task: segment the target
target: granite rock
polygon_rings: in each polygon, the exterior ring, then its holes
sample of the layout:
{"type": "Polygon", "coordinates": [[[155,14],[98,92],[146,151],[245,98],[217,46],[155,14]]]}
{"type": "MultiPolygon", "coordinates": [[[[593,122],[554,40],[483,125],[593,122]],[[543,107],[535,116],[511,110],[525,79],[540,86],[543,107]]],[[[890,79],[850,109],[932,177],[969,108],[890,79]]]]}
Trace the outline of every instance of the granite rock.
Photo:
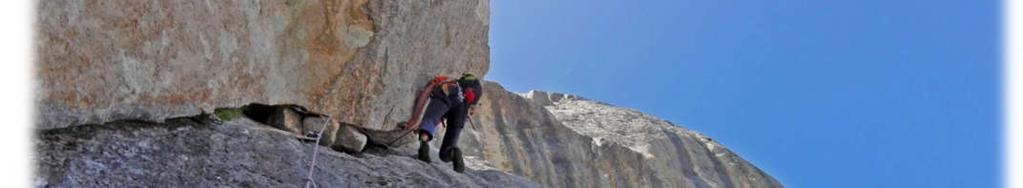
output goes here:
{"type": "MultiPolygon", "coordinates": [[[[645,182],[657,182],[668,187],[783,187],[780,183],[767,174],[718,143],[700,133],[686,129],[679,125],[631,109],[623,108],[567,94],[538,91],[531,91],[523,96],[542,102],[533,104],[543,105],[563,125],[569,128],[574,132],[590,139],[593,147],[619,146],[614,148],[618,150],[624,148],[643,157],[634,168],[646,169],[638,172],[647,178],[645,182]]],[[[615,158],[616,152],[608,153],[597,152],[598,161],[615,158]]],[[[614,176],[617,172],[610,170],[603,170],[604,176],[614,176]]]]}
{"type": "Polygon", "coordinates": [[[359,130],[353,125],[347,124],[342,124],[336,134],[336,140],[333,145],[332,148],[339,151],[356,152],[360,152],[364,149],[368,142],[367,136],[359,130]]]}
{"type": "Polygon", "coordinates": [[[35,158],[36,168],[35,187],[302,187],[306,182],[314,147],[320,147],[311,179],[320,187],[538,187],[538,185],[524,178],[493,170],[468,170],[465,174],[455,172],[447,166],[438,163],[428,164],[407,156],[374,154],[350,155],[295,139],[294,135],[244,118],[221,123],[214,123],[194,117],[169,119],[162,123],[141,121],[118,121],[102,124],[83,125],[39,131],[35,143],[37,153],[35,158]]]}
{"type": "Polygon", "coordinates": [[[297,107],[285,105],[283,106],[275,106],[273,107],[270,115],[267,120],[267,124],[279,129],[296,134],[302,135],[306,127],[304,125],[305,123],[303,115],[299,113],[296,109],[297,107]]]}
{"type": "Polygon", "coordinates": [[[308,116],[305,116],[302,121],[303,123],[303,127],[304,135],[315,135],[320,134],[319,144],[323,146],[333,146],[336,142],[337,137],[340,126],[338,122],[332,119],[331,117],[323,115],[312,115],[308,116]]]}
{"type": "Polygon", "coordinates": [[[486,82],[487,94],[482,98],[477,117],[480,129],[465,129],[459,144],[471,158],[480,159],[481,163],[474,169],[494,169],[523,176],[548,187],[783,187],[776,180],[716,142],[700,134],[634,110],[626,109],[568,94],[535,91],[525,94],[516,94],[506,91],[498,83],[486,82]]]}
{"type": "Polygon", "coordinates": [[[255,102],[270,104],[297,104],[334,117],[338,120],[377,129],[386,129],[409,114],[414,92],[436,74],[458,74],[466,72],[484,76],[489,66],[487,39],[489,3],[484,0],[420,1],[314,0],[224,1],[201,1],[70,0],[66,1],[40,1],[37,5],[35,28],[36,73],[36,127],[42,129],[100,123],[120,119],[138,119],[158,121],[171,117],[193,115],[219,107],[236,107],[255,102]]]}

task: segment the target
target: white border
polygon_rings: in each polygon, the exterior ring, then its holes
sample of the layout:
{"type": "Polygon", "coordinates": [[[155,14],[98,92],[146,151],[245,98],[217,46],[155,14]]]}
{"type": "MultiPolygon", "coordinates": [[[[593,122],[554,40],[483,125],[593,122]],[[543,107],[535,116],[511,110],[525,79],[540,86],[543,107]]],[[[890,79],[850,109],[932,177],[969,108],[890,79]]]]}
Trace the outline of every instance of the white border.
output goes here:
{"type": "Polygon", "coordinates": [[[1023,53],[1021,53],[1023,45],[1023,39],[1020,32],[1023,32],[1023,12],[1023,0],[1005,0],[1003,4],[1003,57],[1005,62],[1003,72],[1004,79],[1003,84],[1004,93],[1002,98],[1005,102],[1003,108],[1003,115],[1005,123],[1003,150],[1004,154],[1003,159],[1003,187],[1023,188],[1023,167],[1019,159],[1023,156],[1023,139],[1017,136],[1023,136],[1023,98],[1020,97],[1023,92],[1023,74],[1023,53]]]}
{"type": "Polygon", "coordinates": [[[0,133],[0,143],[3,147],[0,163],[0,180],[6,185],[12,187],[28,187],[34,172],[31,170],[32,162],[32,145],[30,140],[32,123],[33,101],[32,75],[34,71],[32,67],[32,27],[34,6],[33,1],[19,1],[0,1],[0,16],[4,27],[0,28],[0,49],[3,59],[0,70],[0,80],[3,84],[0,91],[0,96],[3,106],[0,110],[1,118],[0,125],[3,129],[0,133]]]}
{"type": "MultiPolygon", "coordinates": [[[[4,108],[0,108],[0,113],[4,116],[3,126],[4,130],[0,132],[1,144],[4,150],[0,164],[4,168],[0,173],[0,180],[5,185],[16,187],[28,187],[34,173],[31,168],[32,145],[30,141],[33,112],[32,104],[34,88],[32,88],[32,73],[33,55],[32,36],[35,6],[33,1],[15,1],[4,1],[0,8],[0,19],[4,20],[5,27],[0,30],[0,50],[4,55],[3,67],[0,71],[0,78],[3,84],[4,92],[0,92],[0,97],[4,102],[4,108]]],[[[1003,4],[1003,40],[1004,75],[1003,115],[1005,123],[1003,150],[1003,187],[1023,188],[1023,161],[1018,160],[1023,158],[1023,138],[1014,136],[1023,136],[1023,84],[1023,30],[1023,0],[1005,0],[1003,4]]]]}

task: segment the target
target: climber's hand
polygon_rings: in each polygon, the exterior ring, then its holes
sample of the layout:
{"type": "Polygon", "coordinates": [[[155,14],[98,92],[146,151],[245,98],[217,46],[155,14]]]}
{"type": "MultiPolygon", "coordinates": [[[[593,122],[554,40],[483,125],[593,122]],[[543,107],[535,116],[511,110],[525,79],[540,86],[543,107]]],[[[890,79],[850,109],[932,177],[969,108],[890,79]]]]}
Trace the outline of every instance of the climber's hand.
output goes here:
{"type": "Polygon", "coordinates": [[[407,122],[403,122],[405,123],[402,123],[405,130],[412,130],[416,128],[417,127],[415,127],[409,123],[407,122]]]}

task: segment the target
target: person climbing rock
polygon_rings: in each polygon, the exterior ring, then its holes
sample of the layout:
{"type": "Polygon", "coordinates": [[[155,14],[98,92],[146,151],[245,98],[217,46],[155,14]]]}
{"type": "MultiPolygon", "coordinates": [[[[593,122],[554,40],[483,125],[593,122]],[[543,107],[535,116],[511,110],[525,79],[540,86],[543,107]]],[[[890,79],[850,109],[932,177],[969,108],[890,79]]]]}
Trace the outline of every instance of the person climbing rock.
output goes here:
{"type": "Polygon", "coordinates": [[[418,127],[412,126],[409,127],[415,129],[419,136],[420,146],[417,157],[418,159],[428,163],[430,162],[429,153],[429,141],[433,139],[439,125],[446,123],[446,129],[439,152],[439,159],[445,162],[453,162],[455,172],[464,172],[465,166],[461,150],[456,146],[458,139],[467,119],[475,112],[475,107],[483,91],[479,80],[473,74],[463,74],[459,79],[451,81],[445,81],[446,77],[438,77],[433,80],[431,84],[425,92],[429,92],[429,96],[424,108],[421,121],[418,127]]]}

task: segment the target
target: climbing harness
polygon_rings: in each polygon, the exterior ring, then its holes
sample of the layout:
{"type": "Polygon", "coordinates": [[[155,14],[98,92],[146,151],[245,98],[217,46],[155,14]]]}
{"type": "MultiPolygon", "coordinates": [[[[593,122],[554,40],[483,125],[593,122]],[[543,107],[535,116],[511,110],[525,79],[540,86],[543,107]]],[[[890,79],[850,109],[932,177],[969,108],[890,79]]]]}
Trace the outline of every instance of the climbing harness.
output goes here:
{"type": "Polygon", "coordinates": [[[325,120],[319,131],[316,135],[314,144],[313,153],[311,157],[308,173],[307,174],[305,188],[316,188],[318,187],[314,181],[313,176],[314,178],[314,169],[316,165],[316,157],[318,154],[318,148],[320,148],[319,144],[322,138],[324,132],[330,122],[325,120]]]}

